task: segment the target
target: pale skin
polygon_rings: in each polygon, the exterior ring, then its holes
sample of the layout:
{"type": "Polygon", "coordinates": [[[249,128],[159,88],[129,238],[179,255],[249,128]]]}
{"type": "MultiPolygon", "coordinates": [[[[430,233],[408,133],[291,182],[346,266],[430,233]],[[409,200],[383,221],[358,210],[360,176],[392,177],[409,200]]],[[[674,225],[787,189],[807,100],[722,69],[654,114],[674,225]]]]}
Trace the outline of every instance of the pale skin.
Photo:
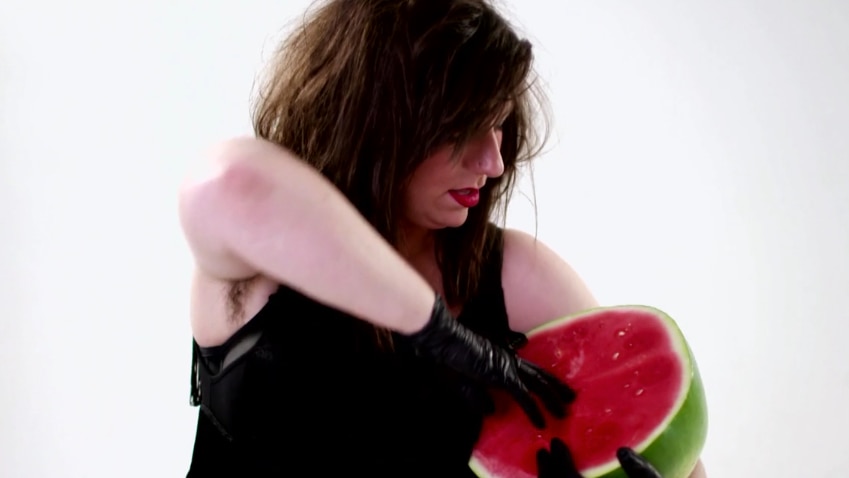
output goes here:
{"type": "MultiPolygon", "coordinates": [[[[202,346],[220,345],[259,310],[279,284],[286,284],[311,297],[373,323],[404,333],[420,330],[430,317],[435,292],[442,293],[441,277],[434,258],[433,230],[459,226],[465,221],[469,210],[452,198],[448,191],[479,186],[503,173],[500,130],[494,128],[477,136],[452,160],[450,146],[438,151],[418,168],[406,192],[405,241],[397,251],[388,245],[329,182],[287,151],[271,143],[253,138],[238,138],[215,145],[200,169],[187,179],[180,191],[180,221],[196,263],[191,296],[191,326],[196,341],[202,346]],[[248,280],[241,309],[234,318],[226,292],[233,282],[248,280]]],[[[523,333],[544,322],[598,305],[590,290],[575,271],[549,247],[523,231],[506,229],[502,280],[510,327],[523,333]]],[[[701,461],[689,478],[707,478],[701,461]]],[[[462,310],[462,304],[449,304],[455,316],[462,310]]]]}

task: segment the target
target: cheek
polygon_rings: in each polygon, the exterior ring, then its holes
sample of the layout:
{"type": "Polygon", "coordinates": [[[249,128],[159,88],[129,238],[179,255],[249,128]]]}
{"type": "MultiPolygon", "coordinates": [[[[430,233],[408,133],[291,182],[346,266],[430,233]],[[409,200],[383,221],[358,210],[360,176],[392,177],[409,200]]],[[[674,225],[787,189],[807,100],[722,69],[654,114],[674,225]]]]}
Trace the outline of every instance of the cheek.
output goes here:
{"type": "Polygon", "coordinates": [[[444,147],[435,154],[429,157],[419,165],[408,184],[405,196],[412,206],[432,201],[446,191],[446,188],[450,188],[451,180],[457,165],[452,162],[452,148],[444,147]]]}
{"type": "Polygon", "coordinates": [[[445,182],[444,171],[442,171],[431,164],[423,164],[413,177],[408,186],[407,191],[408,196],[420,201],[441,188],[445,182]]]}
{"type": "Polygon", "coordinates": [[[430,189],[428,186],[428,182],[424,180],[426,178],[416,178],[410,182],[404,193],[405,204],[407,211],[415,211],[420,208],[429,201],[430,189]]]}

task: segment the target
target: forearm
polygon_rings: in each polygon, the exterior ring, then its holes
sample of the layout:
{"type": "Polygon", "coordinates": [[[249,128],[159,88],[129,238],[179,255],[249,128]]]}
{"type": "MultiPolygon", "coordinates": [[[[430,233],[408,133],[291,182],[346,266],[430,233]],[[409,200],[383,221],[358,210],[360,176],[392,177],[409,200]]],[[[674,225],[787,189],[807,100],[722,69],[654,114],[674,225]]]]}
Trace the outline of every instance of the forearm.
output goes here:
{"type": "Polygon", "coordinates": [[[318,301],[379,325],[404,333],[418,331],[429,319],[435,293],[424,279],[384,240],[333,185],[311,167],[271,143],[253,140],[222,176],[220,189],[226,200],[221,203],[222,212],[229,217],[223,236],[231,251],[259,272],[293,288],[318,301]]]}

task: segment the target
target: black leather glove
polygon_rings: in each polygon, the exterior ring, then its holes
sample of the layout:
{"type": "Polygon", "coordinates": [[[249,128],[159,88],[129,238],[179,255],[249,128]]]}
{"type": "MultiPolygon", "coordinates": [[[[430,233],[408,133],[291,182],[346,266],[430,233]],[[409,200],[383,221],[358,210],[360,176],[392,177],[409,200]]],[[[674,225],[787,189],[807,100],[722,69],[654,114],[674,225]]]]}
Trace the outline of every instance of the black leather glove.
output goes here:
{"type": "Polygon", "coordinates": [[[565,417],[565,405],[573,400],[575,395],[572,389],[535,365],[516,357],[514,353],[493,343],[460,324],[448,311],[441,297],[437,294],[430,320],[423,329],[407,337],[418,355],[437,363],[444,365],[481,384],[501,388],[510,393],[523,409],[535,426],[541,429],[545,426],[544,418],[531,395],[537,395],[549,411],[558,418],[565,417]]]}
{"type": "MultiPolygon", "coordinates": [[[[551,442],[550,451],[541,448],[537,453],[538,478],[583,478],[575,466],[571,453],[563,441],[555,437],[551,442]]],[[[627,447],[622,447],[617,450],[617,457],[626,475],[630,478],[663,478],[655,468],[632,449],[627,447]]]]}

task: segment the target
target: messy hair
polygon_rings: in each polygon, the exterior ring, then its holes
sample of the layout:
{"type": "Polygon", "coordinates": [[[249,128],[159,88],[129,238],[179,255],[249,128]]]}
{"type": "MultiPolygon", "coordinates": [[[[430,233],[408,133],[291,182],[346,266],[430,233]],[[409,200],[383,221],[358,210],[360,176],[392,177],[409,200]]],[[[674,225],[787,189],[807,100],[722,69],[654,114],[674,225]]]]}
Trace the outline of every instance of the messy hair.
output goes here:
{"type": "Polygon", "coordinates": [[[404,212],[404,188],[417,166],[439,147],[449,144],[460,145],[496,124],[508,104],[512,109],[502,125],[503,176],[491,179],[481,191],[479,205],[471,210],[464,225],[437,231],[437,256],[442,273],[445,298],[450,303],[462,303],[476,293],[482,262],[494,239],[490,225],[497,213],[503,218],[516,181],[518,166],[537,155],[546,137],[534,123],[542,115],[534,114],[543,97],[533,74],[533,56],[530,42],[522,38],[490,2],[483,0],[327,0],[314,5],[278,47],[259,89],[253,115],[255,134],[292,151],[328,178],[387,241],[397,247],[400,239],[399,220],[404,212]]]}

